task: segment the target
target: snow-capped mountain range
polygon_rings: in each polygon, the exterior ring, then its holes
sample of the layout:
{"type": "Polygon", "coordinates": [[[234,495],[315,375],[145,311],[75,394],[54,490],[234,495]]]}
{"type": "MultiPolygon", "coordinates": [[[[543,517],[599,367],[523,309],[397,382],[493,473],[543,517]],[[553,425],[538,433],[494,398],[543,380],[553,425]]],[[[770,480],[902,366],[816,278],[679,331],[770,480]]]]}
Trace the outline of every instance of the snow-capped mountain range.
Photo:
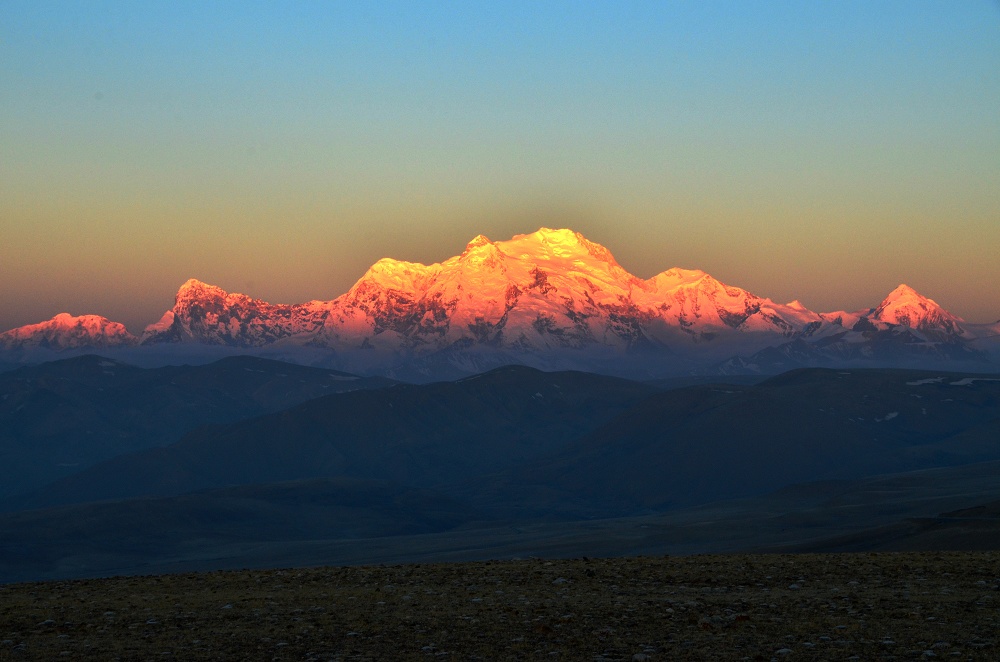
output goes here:
{"type": "Polygon", "coordinates": [[[872,309],[854,312],[815,313],[795,301],[784,305],[720,282],[702,271],[673,268],[644,281],[623,269],[607,249],[570,230],[543,229],[496,243],[481,235],[469,242],[462,254],[432,266],[382,258],[350,290],[335,299],[292,305],[268,303],[192,279],[180,286],[174,306],[136,338],[120,324],[92,315],[73,317],[67,314],[0,334],[0,352],[24,362],[40,352],[107,350],[119,348],[133,356],[189,356],[192,347],[260,354],[365,373],[435,378],[468,374],[506,363],[522,363],[545,369],[570,368],[620,374],[653,376],[708,371],[770,372],[802,365],[875,365],[954,362],[987,363],[994,352],[1000,325],[970,325],[903,284],[872,309]]]}

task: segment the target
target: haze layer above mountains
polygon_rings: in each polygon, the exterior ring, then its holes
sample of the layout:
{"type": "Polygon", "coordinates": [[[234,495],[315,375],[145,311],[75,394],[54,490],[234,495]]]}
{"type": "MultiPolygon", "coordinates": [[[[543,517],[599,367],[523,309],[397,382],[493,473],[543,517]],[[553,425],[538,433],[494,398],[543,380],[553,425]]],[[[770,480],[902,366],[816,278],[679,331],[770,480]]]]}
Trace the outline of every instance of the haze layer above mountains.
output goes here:
{"type": "Polygon", "coordinates": [[[272,304],[194,280],[182,284],[173,307],[136,337],[121,324],[93,315],[76,317],[66,314],[0,334],[0,361],[30,363],[57,358],[60,353],[99,351],[143,365],[204,362],[231,353],[248,353],[313,365],[421,381],[462,376],[513,363],[545,369],[577,369],[625,376],[661,377],[686,374],[777,373],[794,367],[850,365],[990,369],[997,353],[999,324],[969,324],[903,284],[869,310],[816,313],[794,301],[784,305],[723,283],[701,271],[674,268],[643,280],[624,270],[606,248],[569,229],[544,229],[497,243],[481,235],[471,240],[462,254],[431,266],[382,258],[347,292],[332,300],[294,304],[272,304]]]}

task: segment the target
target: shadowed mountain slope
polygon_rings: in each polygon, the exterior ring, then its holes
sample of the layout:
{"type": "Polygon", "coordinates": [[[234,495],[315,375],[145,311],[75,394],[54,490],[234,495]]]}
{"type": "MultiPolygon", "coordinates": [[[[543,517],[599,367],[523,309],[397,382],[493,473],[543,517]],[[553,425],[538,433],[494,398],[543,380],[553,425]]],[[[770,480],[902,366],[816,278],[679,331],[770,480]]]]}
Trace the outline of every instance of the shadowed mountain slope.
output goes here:
{"type": "Polygon", "coordinates": [[[43,484],[118,455],[172,443],[191,430],[207,423],[227,423],[282,409],[329,393],[385,386],[393,382],[382,378],[360,378],[349,374],[250,357],[232,357],[206,365],[143,369],[102,357],[89,355],[28,367],[0,374],[0,496],[8,496],[43,484]]]}
{"type": "Polygon", "coordinates": [[[496,516],[565,518],[624,516],[767,492],[797,482],[878,474],[1000,459],[1000,377],[914,371],[837,371],[814,369],[791,372],[754,386],[706,385],[661,392],[637,383],[582,373],[543,373],[527,368],[510,367],[461,381],[332,395],[262,418],[197,429],[175,444],[113,459],[11,502],[11,507],[39,507],[101,499],[173,495],[200,489],[321,477],[346,476],[443,489],[496,516]]]}
{"type": "Polygon", "coordinates": [[[704,386],[679,389],[656,394],[553,456],[477,480],[459,490],[482,507],[498,507],[506,514],[605,517],[662,510],[704,502],[763,493],[793,483],[823,479],[847,478],[1000,459],[1000,378],[910,371],[840,371],[812,369],[789,372],[754,386],[704,386]]]}
{"type": "Polygon", "coordinates": [[[313,400],[285,411],[229,425],[215,425],[197,429],[170,446],[122,456],[48,486],[23,499],[11,500],[11,507],[38,507],[91,500],[180,494],[194,490],[235,485],[338,476],[385,480],[416,486],[428,486],[463,481],[501,468],[530,462],[554,452],[655,392],[655,388],[626,380],[583,373],[543,373],[529,368],[509,367],[459,381],[418,386],[401,384],[386,389],[338,394],[313,400]]]}
{"type": "Polygon", "coordinates": [[[472,511],[451,499],[430,491],[382,482],[340,478],[238,487],[159,499],[137,499],[107,503],[72,505],[46,510],[0,515],[0,582],[11,579],[14,569],[30,567],[78,575],[101,574],[102,570],[173,558],[199,558],[210,568],[213,551],[233,544],[258,545],[263,543],[330,539],[351,540],[393,535],[414,535],[444,531],[475,518],[472,511]]]}
{"type": "Polygon", "coordinates": [[[650,555],[762,551],[781,552],[892,549],[997,549],[1000,520],[995,517],[995,499],[1000,498],[1000,461],[977,464],[873,477],[799,484],[758,497],[718,502],[646,516],[580,521],[494,521],[433,491],[410,489],[384,482],[337,479],[236,487],[172,497],[77,505],[0,515],[0,582],[243,568],[457,561],[510,558],[650,555]]]}
{"type": "Polygon", "coordinates": [[[174,444],[111,460],[8,504],[43,508],[0,516],[0,580],[219,568],[543,556],[618,555],[766,550],[985,549],[999,544],[995,502],[1000,496],[1000,376],[914,371],[794,371],[752,386],[702,385],[661,392],[637,383],[579,373],[545,373],[513,366],[458,382],[334,394],[247,421],[199,428],[174,444]],[[126,499],[121,501],[42,507],[95,499],[126,499]]]}

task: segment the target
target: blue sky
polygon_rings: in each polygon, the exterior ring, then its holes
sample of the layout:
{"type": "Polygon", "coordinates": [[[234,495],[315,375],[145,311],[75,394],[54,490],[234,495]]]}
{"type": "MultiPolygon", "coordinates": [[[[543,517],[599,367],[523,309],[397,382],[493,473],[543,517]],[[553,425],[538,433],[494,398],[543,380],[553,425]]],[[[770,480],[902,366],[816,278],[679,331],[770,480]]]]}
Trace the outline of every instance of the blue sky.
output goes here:
{"type": "Polygon", "coordinates": [[[781,301],[797,297],[816,310],[870,306],[903,281],[975,322],[1000,318],[1000,297],[980,287],[1000,277],[1000,9],[996,2],[240,3],[7,2],[0,7],[0,260],[0,326],[7,328],[66,312],[103,314],[138,328],[171,305],[175,287],[191,276],[273,301],[291,302],[338,296],[380,256],[430,262],[453,256],[477,233],[501,239],[545,225],[572,227],[610,248],[624,266],[643,278],[673,266],[704,269],[726,282],[781,301]]]}

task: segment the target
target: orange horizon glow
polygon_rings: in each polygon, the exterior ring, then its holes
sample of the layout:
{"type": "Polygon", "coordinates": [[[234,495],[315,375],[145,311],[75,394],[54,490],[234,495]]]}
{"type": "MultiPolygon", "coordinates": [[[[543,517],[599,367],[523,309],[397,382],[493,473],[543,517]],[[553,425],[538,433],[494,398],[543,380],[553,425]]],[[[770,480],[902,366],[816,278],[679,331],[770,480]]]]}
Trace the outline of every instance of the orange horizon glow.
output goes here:
{"type": "Polygon", "coordinates": [[[103,315],[138,331],[171,306],[177,286],[192,277],[264,300],[292,303],[336,298],[382,257],[429,264],[448,259],[479,233],[500,240],[543,227],[570,227],[609,249],[624,268],[643,279],[675,266],[703,270],[719,280],[776,301],[801,300],[810,310],[854,310],[875,305],[899,283],[907,283],[971,323],[1000,319],[1000,194],[1000,12],[994,2],[788,3],[538,3],[474,4],[460,10],[438,3],[322,4],[207,3],[186,8],[111,0],[98,6],[13,0],[0,5],[0,125],[0,330],[43,321],[60,312],[103,315]]]}

